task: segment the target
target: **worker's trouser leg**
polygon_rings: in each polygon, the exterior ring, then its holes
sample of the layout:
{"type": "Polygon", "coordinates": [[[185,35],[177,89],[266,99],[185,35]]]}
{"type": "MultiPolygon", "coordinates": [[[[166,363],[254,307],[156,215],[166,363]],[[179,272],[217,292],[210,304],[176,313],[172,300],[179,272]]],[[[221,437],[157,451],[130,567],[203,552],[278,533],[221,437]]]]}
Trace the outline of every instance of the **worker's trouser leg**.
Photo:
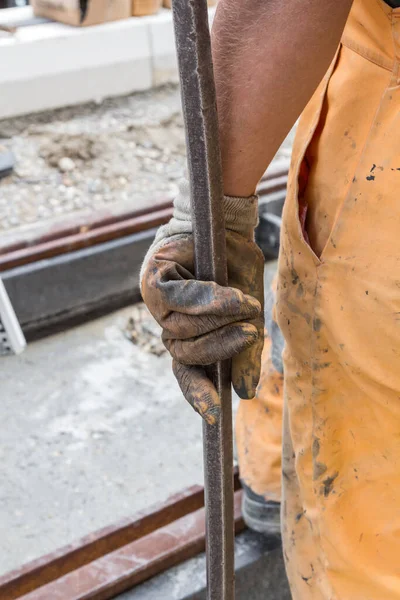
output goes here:
{"type": "Polygon", "coordinates": [[[276,315],[284,338],[285,409],[283,447],[283,494],[282,503],[284,552],[293,600],[398,600],[400,596],[400,162],[400,10],[393,11],[381,0],[356,0],[335,61],[304,112],[297,133],[283,218],[276,315]]]}
{"type": "Polygon", "coordinates": [[[282,360],[283,338],[273,318],[276,286],[276,280],[274,280],[270,290],[266,290],[266,300],[265,304],[266,318],[265,340],[262,363],[262,373],[256,396],[253,400],[241,400],[236,422],[236,440],[241,479],[252,491],[270,501],[281,502],[281,468],[282,434],[283,386],[283,369],[282,360]]]}

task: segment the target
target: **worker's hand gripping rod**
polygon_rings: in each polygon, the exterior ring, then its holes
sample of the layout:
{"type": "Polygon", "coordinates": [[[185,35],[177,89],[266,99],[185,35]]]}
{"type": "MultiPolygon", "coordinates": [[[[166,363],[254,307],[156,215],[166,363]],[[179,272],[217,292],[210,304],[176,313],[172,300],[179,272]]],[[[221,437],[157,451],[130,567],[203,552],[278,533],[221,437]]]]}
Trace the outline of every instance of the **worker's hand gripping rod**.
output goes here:
{"type": "MultiPolygon", "coordinates": [[[[189,174],[191,189],[196,278],[205,281],[214,281],[221,285],[227,285],[227,272],[223,204],[223,189],[215,90],[206,0],[173,0],[173,13],[180,77],[183,109],[186,131],[189,174]]],[[[221,403],[221,415],[217,425],[203,425],[204,449],[206,513],[207,593],[208,600],[234,600],[234,544],[233,489],[232,414],[230,368],[229,361],[211,366],[208,372],[218,391],[221,403]]]]}

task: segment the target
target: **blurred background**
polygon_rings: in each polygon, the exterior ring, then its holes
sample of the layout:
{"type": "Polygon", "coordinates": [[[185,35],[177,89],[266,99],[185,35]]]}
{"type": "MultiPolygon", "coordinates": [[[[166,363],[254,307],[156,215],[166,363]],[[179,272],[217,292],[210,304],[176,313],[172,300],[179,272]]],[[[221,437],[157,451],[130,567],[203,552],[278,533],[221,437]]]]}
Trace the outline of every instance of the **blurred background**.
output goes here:
{"type": "MultiPolygon", "coordinates": [[[[139,266],[158,226],[170,219],[177,182],[185,170],[185,142],[180,101],[171,12],[168,0],[118,0],[31,0],[0,0],[0,279],[3,291],[0,300],[0,535],[0,575],[150,505],[164,500],[172,493],[202,481],[201,423],[183,400],[175,382],[157,328],[139,299],[139,266]]],[[[274,272],[279,242],[280,217],[285,194],[292,139],[290,134],[260,184],[260,224],[256,235],[266,257],[266,279],[274,272]]],[[[216,8],[210,1],[209,16],[211,22],[216,8]]]]}

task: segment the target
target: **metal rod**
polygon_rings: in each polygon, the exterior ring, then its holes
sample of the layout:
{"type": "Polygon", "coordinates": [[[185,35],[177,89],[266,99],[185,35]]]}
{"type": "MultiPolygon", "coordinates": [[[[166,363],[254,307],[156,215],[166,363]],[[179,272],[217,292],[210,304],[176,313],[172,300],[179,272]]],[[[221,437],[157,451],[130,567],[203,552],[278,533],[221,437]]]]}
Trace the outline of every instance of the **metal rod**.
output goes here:
{"type": "MultiPolygon", "coordinates": [[[[215,88],[208,21],[207,0],[173,0],[172,4],[186,133],[189,174],[191,189],[196,278],[205,281],[215,281],[221,285],[227,285],[226,249],[223,204],[223,188],[215,88]]],[[[221,418],[216,426],[203,425],[203,439],[205,471],[207,580],[207,600],[234,600],[234,543],[233,488],[232,412],[230,366],[230,361],[213,365],[209,370],[209,374],[215,384],[221,400],[221,418]]]]}

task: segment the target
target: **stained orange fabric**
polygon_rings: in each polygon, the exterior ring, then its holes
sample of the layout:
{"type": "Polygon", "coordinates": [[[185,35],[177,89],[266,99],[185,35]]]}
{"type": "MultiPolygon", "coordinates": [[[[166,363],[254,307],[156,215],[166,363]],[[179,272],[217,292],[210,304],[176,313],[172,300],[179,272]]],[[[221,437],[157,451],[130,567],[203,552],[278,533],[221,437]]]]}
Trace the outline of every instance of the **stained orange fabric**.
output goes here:
{"type": "Polygon", "coordinates": [[[262,372],[256,396],[253,400],[244,400],[240,401],[236,422],[236,440],[241,479],[256,493],[271,501],[280,502],[281,498],[281,470],[282,436],[283,384],[283,375],[276,370],[271,359],[271,340],[266,331],[262,360],[262,372]]]}
{"type": "MultiPolygon", "coordinates": [[[[302,116],[295,141],[289,187],[283,218],[276,313],[286,344],[284,354],[284,380],[283,489],[282,506],[284,552],[293,600],[394,600],[400,598],[400,350],[400,82],[400,9],[393,10],[381,0],[355,0],[336,58],[302,116]]],[[[276,498],[280,418],[279,399],[273,393],[274,372],[271,368],[268,339],[264,353],[264,371],[255,401],[241,404],[237,429],[239,455],[245,482],[267,498],[276,498]],[[273,420],[268,409],[270,401],[274,407],[273,420]]]]}
{"type": "Polygon", "coordinates": [[[286,340],[284,355],[285,401],[283,456],[283,521],[284,553],[294,600],[398,600],[400,596],[400,325],[400,9],[392,10],[381,0],[355,0],[337,57],[302,116],[294,147],[291,175],[283,220],[276,317],[286,340]],[[299,218],[299,207],[307,208],[306,227],[311,247],[303,234],[299,218]]]}

